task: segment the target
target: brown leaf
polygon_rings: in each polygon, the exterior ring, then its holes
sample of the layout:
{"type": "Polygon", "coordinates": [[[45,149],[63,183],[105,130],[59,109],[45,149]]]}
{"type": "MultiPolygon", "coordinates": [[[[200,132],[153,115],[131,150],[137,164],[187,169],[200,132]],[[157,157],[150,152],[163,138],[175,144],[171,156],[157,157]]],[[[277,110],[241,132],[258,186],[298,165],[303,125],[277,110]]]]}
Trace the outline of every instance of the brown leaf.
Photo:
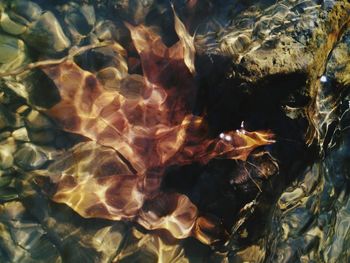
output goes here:
{"type": "Polygon", "coordinates": [[[271,132],[248,132],[244,130],[231,131],[213,139],[207,138],[204,118],[191,115],[191,105],[196,95],[196,86],[193,78],[195,53],[193,41],[175,13],[175,25],[180,41],[172,47],[167,47],[159,36],[148,27],[128,25],[135,47],[139,54],[143,70],[143,75],[126,75],[126,68],[119,69],[123,71],[121,75],[118,68],[110,68],[98,75],[104,84],[93,74],[84,70],[72,61],[67,61],[58,65],[44,68],[45,73],[55,82],[62,100],[46,112],[66,131],[86,136],[90,142],[76,146],[52,164],[49,169],[51,180],[56,188],[52,197],[54,201],[67,204],[84,217],[96,217],[114,220],[134,220],[149,230],[165,228],[176,238],[183,238],[193,235],[206,244],[213,242],[223,233],[215,222],[203,217],[199,221],[197,208],[186,196],[176,193],[162,193],[160,187],[165,170],[169,165],[183,165],[194,162],[206,163],[215,158],[235,159],[246,160],[247,156],[257,147],[273,143],[271,132]],[[113,82],[114,75],[119,81],[113,82]]]}
{"type": "Polygon", "coordinates": [[[192,74],[196,73],[195,72],[195,64],[194,66],[195,60],[195,50],[194,39],[188,32],[184,25],[175,12],[174,8],[173,7],[174,15],[175,29],[178,36],[180,40],[182,46],[184,50],[184,61],[186,65],[192,74]]]}

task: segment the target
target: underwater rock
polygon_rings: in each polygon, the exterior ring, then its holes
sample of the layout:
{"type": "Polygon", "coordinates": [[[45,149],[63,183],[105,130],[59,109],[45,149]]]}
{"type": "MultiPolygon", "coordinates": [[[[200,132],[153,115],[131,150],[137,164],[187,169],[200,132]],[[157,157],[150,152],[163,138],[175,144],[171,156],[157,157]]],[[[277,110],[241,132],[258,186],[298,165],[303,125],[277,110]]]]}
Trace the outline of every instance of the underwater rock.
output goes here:
{"type": "Polygon", "coordinates": [[[177,262],[182,263],[187,263],[190,261],[185,257],[183,248],[176,242],[173,244],[168,244],[161,238],[157,236],[153,236],[149,234],[145,234],[137,230],[133,230],[132,234],[130,237],[121,253],[114,258],[114,262],[121,262],[125,263],[130,262],[142,262],[149,263],[156,262],[160,259],[165,263],[177,262]]]}
{"type": "Polygon", "coordinates": [[[108,67],[103,69],[102,69],[97,73],[97,77],[102,84],[103,84],[106,89],[119,90],[120,88],[120,83],[122,78],[121,74],[122,75],[120,71],[114,67],[108,67]]]}
{"type": "Polygon", "coordinates": [[[29,60],[26,47],[23,41],[15,37],[10,36],[2,33],[0,33],[0,72],[4,72],[13,70],[27,63],[28,63],[29,60]]]}
{"type": "Polygon", "coordinates": [[[14,113],[9,110],[3,105],[0,104],[0,129],[5,129],[18,128],[22,126],[23,126],[23,121],[18,114],[14,113]]]}
{"type": "Polygon", "coordinates": [[[40,52],[46,54],[52,54],[66,50],[70,45],[70,40],[66,36],[63,31],[61,26],[56,18],[52,12],[46,11],[32,24],[25,33],[21,36],[28,45],[40,52]]]}
{"type": "Polygon", "coordinates": [[[47,260],[51,262],[57,262],[59,259],[59,254],[57,248],[50,240],[42,226],[39,224],[25,212],[25,207],[20,202],[12,201],[0,206],[0,230],[1,228],[0,243],[2,248],[1,252],[6,255],[2,259],[6,262],[43,262],[47,260]]]}
{"type": "Polygon", "coordinates": [[[349,75],[350,71],[349,63],[350,59],[350,32],[349,28],[345,28],[341,35],[339,36],[339,40],[335,43],[326,59],[319,75],[314,77],[313,86],[311,90],[314,94],[314,98],[310,118],[313,125],[317,128],[314,136],[316,136],[323,150],[333,147],[335,143],[333,139],[335,133],[339,132],[339,123],[344,110],[347,106],[347,99],[343,100],[347,95],[347,89],[350,83],[349,75]]]}
{"type": "Polygon", "coordinates": [[[28,138],[29,136],[31,142],[35,144],[43,145],[44,144],[49,144],[55,141],[57,134],[54,127],[54,123],[46,116],[38,111],[32,109],[24,119],[25,124],[28,130],[28,138]]]}
{"type": "Polygon", "coordinates": [[[231,70],[227,72],[228,76],[241,78],[249,82],[254,82],[269,75],[278,74],[289,74],[295,72],[304,72],[308,73],[314,63],[324,64],[324,60],[314,51],[324,47],[330,50],[336,39],[327,39],[331,33],[338,34],[341,29],[347,22],[347,18],[350,13],[348,5],[342,6],[342,1],[335,3],[335,7],[328,9],[315,1],[293,1],[285,0],[271,5],[267,8],[261,9],[252,7],[244,10],[234,17],[225,19],[230,20],[230,26],[223,28],[219,28],[219,32],[212,32],[214,38],[210,40],[211,34],[207,34],[205,43],[202,50],[203,40],[199,35],[197,49],[206,54],[213,54],[231,57],[234,63],[231,70]]]}
{"type": "Polygon", "coordinates": [[[9,17],[7,13],[3,12],[1,15],[0,24],[2,29],[7,33],[14,35],[19,35],[23,33],[27,30],[27,26],[14,21],[9,17]]]}
{"type": "Polygon", "coordinates": [[[33,145],[29,143],[24,143],[18,150],[14,155],[14,159],[16,164],[20,167],[25,170],[32,170],[37,169],[41,167],[48,161],[48,157],[46,154],[45,150],[42,149],[38,146],[33,145]]]}
{"type": "Polygon", "coordinates": [[[275,229],[270,231],[267,243],[267,250],[270,252],[267,258],[267,262],[282,262],[306,260],[306,261],[327,262],[346,262],[350,255],[345,248],[349,243],[348,236],[350,232],[348,225],[348,220],[349,196],[345,191],[346,173],[349,165],[343,160],[349,157],[348,151],[343,150],[349,146],[348,132],[344,132],[339,144],[332,150],[324,161],[316,164],[306,170],[305,174],[296,180],[297,187],[292,187],[294,193],[300,192],[303,195],[287,193],[291,190],[288,190],[280,196],[279,204],[283,198],[289,204],[284,206],[278,205],[274,210],[273,217],[271,221],[271,226],[275,229]]]}
{"type": "Polygon", "coordinates": [[[19,19],[19,17],[22,18],[22,22],[24,19],[28,21],[28,24],[37,20],[43,12],[39,5],[31,1],[25,0],[15,0],[10,2],[9,8],[11,16],[15,19],[19,19]]]}
{"type": "Polygon", "coordinates": [[[24,142],[28,142],[29,140],[27,129],[24,127],[21,128],[16,130],[12,132],[12,136],[15,140],[24,142]]]}
{"type": "Polygon", "coordinates": [[[89,5],[74,5],[72,4],[67,12],[64,19],[66,24],[68,25],[68,29],[73,39],[78,43],[92,31],[94,27],[96,20],[94,7],[89,5]]]}
{"type": "Polygon", "coordinates": [[[0,142],[0,168],[3,169],[7,169],[12,167],[13,166],[13,162],[14,160],[13,155],[16,150],[16,144],[12,137],[11,139],[10,137],[6,139],[1,141],[0,142]]]}
{"type": "Polygon", "coordinates": [[[126,1],[115,1],[116,3],[115,7],[120,13],[123,19],[134,24],[140,24],[145,21],[146,18],[150,11],[155,8],[155,1],[153,0],[130,0],[126,1]]]}
{"type": "Polygon", "coordinates": [[[7,7],[3,11],[1,15],[0,25],[3,30],[8,33],[14,35],[20,35],[26,31],[30,23],[38,19],[42,12],[41,8],[33,2],[24,0],[14,0],[9,3],[7,7]]]}
{"type": "Polygon", "coordinates": [[[29,114],[26,116],[25,121],[26,125],[29,129],[38,130],[46,129],[54,127],[52,122],[48,117],[36,110],[31,110],[29,114]]]}
{"type": "Polygon", "coordinates": [[[131,99],[136,99],[142,96],[142,92],[145,88],[146,85],[145,81],[141,75],[135,75],[130,75],[125,78],[121,81],[120,89],[120,93],[126,98],[131,99]]]}
{"type": "Polygon", "coordinates": [[[13,163],[13,158],[12,153],[9,152],[5,150],[1,150],[0,153],[0,168],[3,169],[7,169],[11,167],[12,167],[13,163]]]}
{"type": "MultiPolygon", "coordinates": [[[[100,71],[101,73],[109,68],[114,68],[117,79],[114,80],[118,81],[127,76],[128,72],[128,67],[125,56],[126,56],[126,52],[124,48],[120,45],[115,43],[109,46],[96,48],[83,53],[75,58],[75,62],[82,68],[91,72],[96,72],[100,71]]],[[[103,75],[101,76],[103,81],[103,75]]]]}
{"type": "Polygon", "coordinates": [[[324,75],[327,79],[326,80],[335,82],[342,87],[346,87],[350,85],[350,63],[349,65],[350,59],[350,29],[348,28],[343,34],[341,38],[332,51],[330,55],[324,75]]]}
{"type": "Polygon", "coordinates": [[[122,22],[118,23],[114,21],[108,20],[103,20],[98,22],[97,21],[94,32],[96,36],[100,41],[113,40],[119,43],[125,43],[125,41],[128,35],[128,32],[122,22]]]}
{"type": "Polygon", "coordinates": [[[14,37],[7,36],[5,35],[1,35],[0,42],[2,49],[0,60],[1,64],[4,64],[9,62],[17,58],[17,57],[20,53],[20,45],[24,46],[23,45],[23,42],[14,37]]]}

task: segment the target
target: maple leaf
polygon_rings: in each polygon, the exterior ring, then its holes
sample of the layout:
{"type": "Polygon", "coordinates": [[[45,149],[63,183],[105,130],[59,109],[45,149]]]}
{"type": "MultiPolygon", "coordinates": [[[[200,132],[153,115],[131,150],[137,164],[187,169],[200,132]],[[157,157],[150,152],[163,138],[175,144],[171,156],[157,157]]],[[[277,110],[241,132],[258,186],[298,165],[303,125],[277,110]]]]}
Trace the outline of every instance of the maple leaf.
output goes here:
{"type": "MultiPolygon", "coordinates": [[[[170,165],[182,165],[194,162],[206,163],[215,158],[238,159],[245,160],[251,151],[257,147],[273,143],[272,134],[268,132],[249,132],[242,130],[229,132],[222,138],[207,138],[206,133],[202,131],[206,121],[201,117],[191,115],[191,104],[196,93],[196,84],[194,80],[194,50],[193,41],[179,19],[175,15],[175,25],[180,41],[171,47],[165,46],[160,37],[148,27],[128,25],[134,45],[139,54],[144,75],[116,74],[122,77],[114,89],[105,87],[94,74],[82,69],[72,61],[67,61],[58,65],[44,68],[44,72],[53,80],[57,87],[61,98],[59,102],[46,112],[66,131],[86,136],[91,142],[79,144],[56,161],[49,169],[52,183],[56,186],[52,199],[57,202],[65,203],[84,217],[97,217],[115,220],[134,220],[148,229],[166,228],[175,238],[183,238],[193,235],[206,244],[217,240],[204,232],[211,229],[215,232],[217,224],[208,218],[198,217],[198,210],[188,197],[182,194],[160,192],[160,186],[165,169],[170,165]]],[[[110,47],[118,54],[126,53],[120,45],[110,47]]],[[[113,69],[118,72],[118,68],[113,69]]]]}

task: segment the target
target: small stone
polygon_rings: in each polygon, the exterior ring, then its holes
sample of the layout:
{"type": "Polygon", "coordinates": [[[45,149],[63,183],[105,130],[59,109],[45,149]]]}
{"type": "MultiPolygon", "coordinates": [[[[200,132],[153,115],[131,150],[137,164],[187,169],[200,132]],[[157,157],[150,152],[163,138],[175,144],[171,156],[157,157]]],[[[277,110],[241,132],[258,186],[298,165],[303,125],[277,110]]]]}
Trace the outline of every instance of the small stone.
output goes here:
{"type": "Polygon", "coordinates": [[[7,139],[0,142],[0,169],[7,169],[12,167],[13,163],[13,153],[15,152],[16,148],[16,144],[13,138],[11,137],[7,138],[7,139]]]}
{"type": "Polygon", "coordinates": [[[0,189],[0,200],[3,201],[7,202],[18,198],[18,196],[17,191],[13,188],[6,188],[4,189],[0,189]]]}
{"type": "Polygon", "coordinates": [[[23,141],[28,142],[29,140],[27,129],[24,127],[21,128],[16,130],[12,133],[12,137],[17,141],[23,141]]]}
{"type": "Polygon", "coordinates": [[[94,32],[99,40],[104,41],[108,40],[112,40],[116,41],[120,43],[127,38],[128,34],[127,30],[123,27],[121,23],[117,25],[113,22],[109,20],[103,20],[105,21],[98,22],[95,28],[94,32]]]}
{"type": "Polygon", "coordinates": [[[119,90],[122,77],[120,73],[117,68],[112,67],[108,67],[101,70],[97,73],[97,77],[101,82],[104,86],[105,88],[115,90],[119,90]]]}
{"type": "Polygon", "coordinates": [[[52,54],[63,51],[70,46],[70,41],[65,35],[60,24],[52,12],[48,11],[41,15],[39,19],[33,23],[26,33],[22,36],[26,43],[38,51],[42,53],[52,54]]]}
{"type": "Polygon", "coordinates": [[[0,175],[0,188],[8,186],[12,181],[13,178],[10,176],[0,175]]]}
{"type": "Polygon", "coordinates": [[[44,151],[40,147],[27,143],[26,143],[14,154],[15,163],[22,168],[26,170],[32,170],[37,169],[44,165],[48,159],[44,151]]]}
{"type": "Polygon", "coordinates": [[[56,136],[54,131],[49,129],[45,129],[43,130],[33,130],[29,131],[29,135],[30,141],[36,144],[40,144],[40,145],[44,144],[48,144],[52,143],[55,139],[56,136]]]}
{"type": "Polygon", "coordinates": [[[71,34],[79,34],[83,36],[85,36],[89,34],[92,30],[96,20],[95,15],[94,7],[89,5],[84,5],[82,6],[77,6],[72,8],[68,13],[65,18],[65,22],[69,25],[69,29],[71,30],[71,34]]]}
{"type": "Polygon", "coordinates": [[[20,55],[23,49],[22,48],[24,45],[22,40],[18,39],[18,38],[3,34],[0,34],[0,64],[10,63],[20,55]]]}
{"type": "Polygon", "coordinates": [[[11,137],[11,132],[10,131],[6,131],[1,133],[0,134],[0,141],[8,138],[11,137]]]}
{"type": "Polygon", "coordinates": [[[39,5],[31,1],[21,0],[13,0],[15,1],[11,1],[11,5],[10,7],[12,12],[16,13],[16,15],[20,16],[27,20],[27,21],[32,22],[36,20],[41,16],[42,10],[39,5]]]}
{"type": "Polygon", "coordinates": [[[7,169],[11,167],[12,167],[13,163],[13,157],[11,152],[7,151],[5,150],[7,149],[1,149],[0,152],[0,168],[3,169],[7,169]]]}
{"type": "Polygon", "coordinates": [[[6,13],[2,13],[1,15],[0,24],[2,29],[6,32],[13,35],[19,35],[23,33],[27,30],[27,26],[23,25],[19,23],[14,22],[6,13]]]}
{"type": "Polygon", "coordinates": [[[29,63],[29,58],[26,47],[23,41],[15,37],[3,34],[0,33],[0,72],[6,72],[11,71],[28,63],[29,63]]]}
{"type": "Polygon", "coordinates": [[[44,115],[38,111],[34,110],[32,110],[28,115],[25,120],[26,125],[31,129],[43,129],[50,128],[52,127],[52,123],[49,118],[48,118],[44,115]]]}
{"type": "Polygon", "coordinates": [[[140,97],[145,89],[145,83],[143,77],[135,74],[136,75],[130,75],[126,78],[121,81],[120,93],[125,97],[131,99],[136,99],[140,97]]]}

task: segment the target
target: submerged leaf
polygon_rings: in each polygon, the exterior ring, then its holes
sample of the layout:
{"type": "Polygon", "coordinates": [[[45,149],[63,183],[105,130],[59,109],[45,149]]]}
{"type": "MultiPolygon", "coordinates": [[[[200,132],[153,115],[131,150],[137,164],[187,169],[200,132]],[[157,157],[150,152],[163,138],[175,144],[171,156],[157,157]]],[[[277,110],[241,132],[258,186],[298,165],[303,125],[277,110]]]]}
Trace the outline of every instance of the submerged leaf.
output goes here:
{"type": "MultiPolygon", "coordinates": [[[[272,134],[268,132],[249,132],[242,130],[228,132],[223,138],[208,139],[204,118],[191,115],[191,104],[196,93],[196,87],[191,68],[194,69],[194,47],[181,21],[177,20],[177,30],[181,41],[170,48],[166,47],[160,37],[148,27],[127,25],[141,60],[144,75],[128,75],[114,83],[113,89],[102,84],[95,75],[82,69],[72,61],[67,61],[56,66],[43,68],[45,72],[55,83],[62,99],[47,112],[64,130],[84,136],[91,142],[80,144],[55,161],[49,168],[51,183],[55,186],[51,191],[53,201],[67,204],[84,217],[95,217],[116,220],[134,220],[147,229],[166,229],[176,238],[185,238],[193,235],[204,243],[209,244],[224,237],[221,222],[198,216],[198,210],[188,197],[182,194],[161,192],[160,187],[166,168],[172,165],[183,165],[195,162],[205,164],[214,158],[237,159],[244,160],[257,147],[273,143],[272,134]]],[[[112,76],[121,75],[114,72],[112,76]]]]}
{"type": "Polygon", "coordinates": [[[196,73],[195,72],[195,64],[194,66],[195,58],[195,54],[194,37],[190,36],[190,35],[187,31],[184,25],[177,15],[174,10],[175,29],[178,36],[180,40],[181,45],[183,46],[184,52],[184,61],[186,65],[192,74],[196,73]]]}

